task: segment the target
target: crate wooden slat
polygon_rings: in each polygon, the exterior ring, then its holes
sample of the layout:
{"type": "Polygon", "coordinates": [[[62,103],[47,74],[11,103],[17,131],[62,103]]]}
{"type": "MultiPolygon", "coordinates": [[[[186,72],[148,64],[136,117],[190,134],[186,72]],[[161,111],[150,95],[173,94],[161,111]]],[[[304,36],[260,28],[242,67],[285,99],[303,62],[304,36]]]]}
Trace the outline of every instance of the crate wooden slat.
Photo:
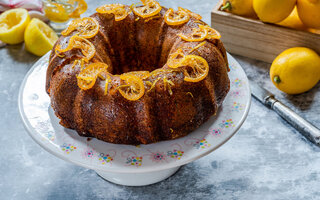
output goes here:
{"type": "Polygon", "coordinates": [[[299,46],[308,47],[316,51],[320,54],[320,34],[313,33],[297,30],[295,30],[271,24],[264,23],[258,20],[246,18],[219,10],[222,4],[222,0],[213,10],[211,14],[211,26],[220,32],[222,36],[221,40],[222,40],[228,52],[239,55],[263,61],[271,63],[279,53],[289,48],[299,46]]]}

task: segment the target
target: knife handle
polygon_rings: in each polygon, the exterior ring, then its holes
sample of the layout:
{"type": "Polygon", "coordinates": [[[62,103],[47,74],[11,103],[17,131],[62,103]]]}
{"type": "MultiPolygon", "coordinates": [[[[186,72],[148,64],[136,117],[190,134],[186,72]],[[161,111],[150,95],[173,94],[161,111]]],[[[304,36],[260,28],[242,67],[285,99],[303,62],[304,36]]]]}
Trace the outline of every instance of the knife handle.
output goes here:
{"type": "Polygon", "coordinates": [[[269,106],[275,111],[283,118],[301,133],[310,141],[318,146],[320,146],[320,130],[310,123],[298,115],[293,111],[289,108],[271,96],[272,97],[267,98],[265,103],[269,106]]]}

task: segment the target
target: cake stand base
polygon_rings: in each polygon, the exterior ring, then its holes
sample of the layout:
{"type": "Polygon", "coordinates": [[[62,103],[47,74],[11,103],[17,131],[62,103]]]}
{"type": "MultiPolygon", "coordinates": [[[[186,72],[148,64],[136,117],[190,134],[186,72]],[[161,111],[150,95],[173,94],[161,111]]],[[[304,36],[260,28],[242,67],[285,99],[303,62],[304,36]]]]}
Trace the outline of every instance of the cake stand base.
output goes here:
{"type": "Polygon", "coordinates": [[[130,186],[143,186],[153,184],[161,181],[173,175],[180,167],[179,165],[178,167],[176,167],[164,170],[152,172],[144,173],[117,173],[98,171],[96,169],[96,173],[107,181],[121,185],[130,186]]]}

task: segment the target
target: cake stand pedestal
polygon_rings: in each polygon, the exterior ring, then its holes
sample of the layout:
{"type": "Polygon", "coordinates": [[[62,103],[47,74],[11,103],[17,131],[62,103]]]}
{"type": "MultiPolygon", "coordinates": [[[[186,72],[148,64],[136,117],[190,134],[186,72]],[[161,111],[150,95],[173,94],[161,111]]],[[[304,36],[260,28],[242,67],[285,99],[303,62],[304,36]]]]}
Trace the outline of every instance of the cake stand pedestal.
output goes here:
{"type": "Polygon", "coordinates": [[[131,186],[143,186],[153,184],[159,182],[168,178],[177,172],[180,167],[180,166],[168,169],[154,172],[142,173],[113,173],[100,171],[96,170],[96,173],[104,179],[110,182],[115,183],[120,185],[131,186]]]}

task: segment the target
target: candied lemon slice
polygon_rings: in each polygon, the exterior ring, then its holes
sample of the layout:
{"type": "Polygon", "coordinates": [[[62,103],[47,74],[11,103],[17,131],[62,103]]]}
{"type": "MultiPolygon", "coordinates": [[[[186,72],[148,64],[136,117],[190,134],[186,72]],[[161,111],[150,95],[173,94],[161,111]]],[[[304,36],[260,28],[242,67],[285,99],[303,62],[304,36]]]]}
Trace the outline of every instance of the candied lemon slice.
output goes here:
{"type": "Polygon", "coordinates": [[[184,68],[183,72],[185,76],[184,80],[188,82],[198,82],[204,79],[208,74],[209,70],[209,66],[206,60],[203,58],[199,56],[193,55],[187,55],[181,64],[181,66],[184,66],[184,68]]]}
{"type": "Polygon", "coordinates": [[[198,26],[201,27],[207,30],[208,33],[207,38],[208,39],[220,39],[221,37],[220,33],[214,29],[207,25],[206,26],[200,25],[198,26]]]}
{"type": "Polygon", "coordinates": [[[171,8],[169,8],[166,12],[164,16],[164,18],[165,22],[169,25],[180,25],[185,23],[189,21],[190,18],[188,13],[180,8],[176,12],[171,8]]]}
{"type": "Polygon", "coordinates": [[[119,21],[125,19],[128,15],[130,11],[131,10],[124,5],[122,4],[106,4],[108,5],[104,5],[97,8],[96,10],[98,13],[107,14],[114,14],[115,18],[115,21],[119,21]]]}
{"type": "Polygon", "coordinates": [[[36,18],[33,18],[27,27],[24,34],[25,46],[28,51],[38,56],[42,56],[52,49],[54,44],[58,39],[58,37],[56,33],[46,24],[40,20],[36,18]]]}
{"type": "Polygon", "coordinates": [[[200,24],[198,28],[193,28],[191,33],[187,35],[182,34],[178,34],[183,40],[191,42],[192,41],[202,41],[206,39],[208,34],[208,30],[201,25],[200,24]]]}
{"type": "Polygon", "coordinates": [[[133,12],[137,15],[143,18],[146,18],[151,17],[158,14],[162,9],[162,8],[158,2],[152,0],[148,0],[146,1],[142,1],[143,5],[144,6],[136,7],[136,5],[133,5],[133,12]]]}
{"type": "Polygon", "coordinates": [[[85,18],[81,18],[73,20],[67,28],[63,31],[60,33],[64,36],[68,35],[74,31],[78,31],[77,35],[84,38],[91,38],[95,36],[98,33],[99,29],[99,24],[96,19],[89,17],[83,17],[85,18]]]}
{"type": "Polygon", "coordinates": [[[30,17],[27,10],[22,8],[19,8],[15,9],[7,10],[0,15],[0,40],[6,43],[11,44],[17,44],[23,42],[24,38],[24,32],[27,26],[30,21],[30,17]]]}
{"type": "Polygon", "coordinates": [[[129,8],[123,7],[125,8],[119,8],[115,9],[113,13],[115,17],[115,21],[120,21],[126,18],[129,14],[129,8]]]}
{"type": "Polygon", "coordinates": [[[81,14],[82,14],[86,11],[88,7],[86,2],[84,1],[86,0],[69,0],[70,3],[73,4],[77,3],[77,6],[74,11],[70,14],[69,13],[69,17],[74,18],[79,18],[81,14]]]}
{"type": "Polygon", "coordinates": [[[87,90],[93,87],[96,81],[96,79],[92,77],[86,77],[78,78],[77,76],[77,83],[79,88],[83,90],[87,90]]]}
{"type": "Polygon", "coordinates": [[[120,85],[118,88],[119,91],[122,96],[128,100],[133,101],[140,99],[144,94],[145,90],[143,82],[140,78],[134,75],[130,75],[122,74],[121,76],[120,74],[120,79],[124,81],[125,83],[124,85],[120,85]]]}
{"type": "Polygon", "coordinates": [[[167,65],[171,68],[177,68],[181,66],[180,64],[183,60],[185,57],[185,56],[182,49],[178,49],[178,50],[170,55],[168,61],[167,60],[167,65]]]}
{"type": "Polygon", "coordinates": [[[78,85],[81,89],[85,90],[89,89],[93,87],[99,74],[103,72],[107,72],[108,65],[104,63],[98,62],[97,63],[93,63],[89,65],[82,70],[80,72],[77,76],[77,81],[78,85]]]}
{"type": "Polygon", "coordinates": [[[145,79],[149,77],[150,76],[150,72],[148,71],[134,71],[125,73],[127,75],[133,75],[138,77],[142,79],[145,79]]]}
{"type": "Polygon", "coordinates": [[[185,8],[179,7],[177,8],[180,10],[182,10],[189,14],[190,17],[194,17],[195,19],[200,20],[202,19],[202,16],[191,11],[185,8]]]}
{"type": "Polygon", "coordinates": [[[87,62],[94,56],[96,51],[94,45],[88,40],[82,37],[75,35],[70,38],[68,45],[65,49],[61,49],[61,46],[59,45],[56,46],[55,50],[57,55],[61,55],[59,54],[70,50],[75,48],[80,49],[82,53],[85,57],[84,60],[87,62]]]}

